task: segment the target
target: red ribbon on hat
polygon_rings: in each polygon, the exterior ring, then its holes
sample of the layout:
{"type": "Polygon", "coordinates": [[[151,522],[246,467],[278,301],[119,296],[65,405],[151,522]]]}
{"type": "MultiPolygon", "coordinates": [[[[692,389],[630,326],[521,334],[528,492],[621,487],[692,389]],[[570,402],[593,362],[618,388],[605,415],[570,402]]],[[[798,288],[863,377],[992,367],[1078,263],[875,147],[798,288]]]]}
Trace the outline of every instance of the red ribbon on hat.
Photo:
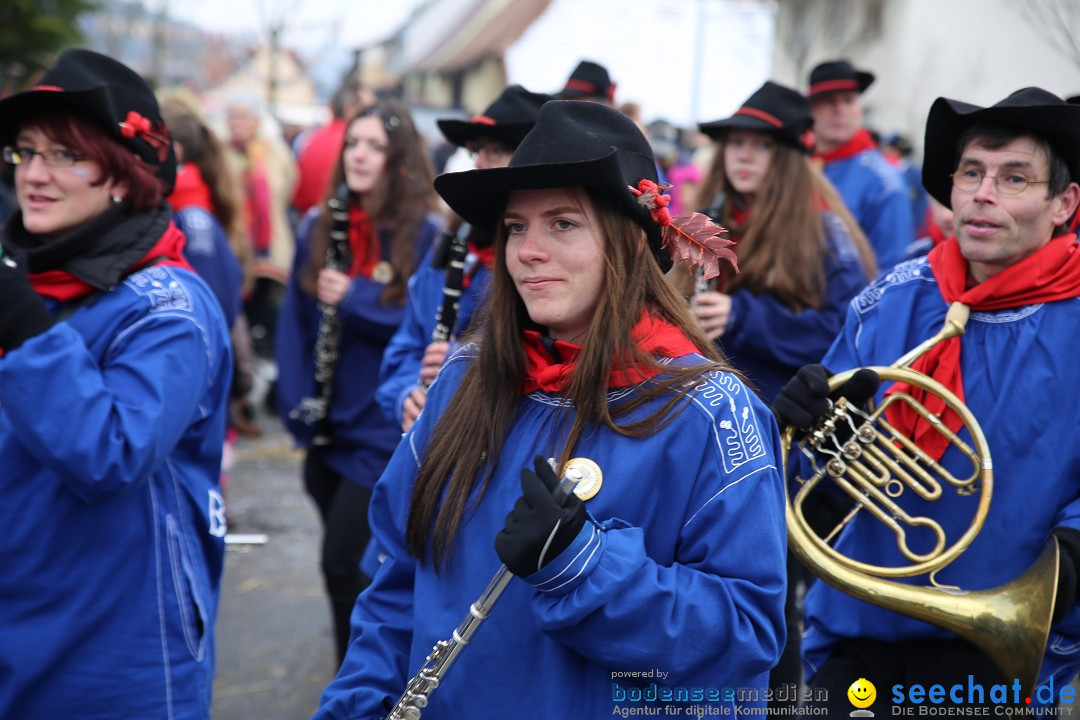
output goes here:
{"type": "Polygon", "coordinates": [[[157,151],[158,162],[164,162],[168,154],[169,141],[167,128],[163,123],[156,129],[150,120],[136,111],[129,111],[124,121],[118,123],[122,137],[133,139],[137,136],[157,151]]]}

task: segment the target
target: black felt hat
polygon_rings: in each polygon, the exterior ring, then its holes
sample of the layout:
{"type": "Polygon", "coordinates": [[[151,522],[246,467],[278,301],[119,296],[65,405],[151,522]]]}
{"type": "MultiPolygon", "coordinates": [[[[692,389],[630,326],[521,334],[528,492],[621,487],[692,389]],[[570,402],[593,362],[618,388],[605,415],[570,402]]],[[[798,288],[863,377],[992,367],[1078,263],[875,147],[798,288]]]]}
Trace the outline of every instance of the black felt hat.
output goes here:
{"type": "Polygon", "coordinates": [[[817,66],[811,71],[807,96],[810,99],[832,92],[843,91],[855,91],[861,94],[873,83],[875,77],[872,73],[854,68],[848,60],[836,60],[822,63],[817,66]]]}
{"type": "Polygon", "coordinates": [[[541,106],[553,98],[549,94],[531,92],[519,85],[513,85],[506,88],[494,102],[480,115],[475,116],[470,120],[445,119],[437,121],[437,125],[446,138],[456,145],[463,146],[480,138],[489,138],[500,142],[512,148],[516,147],[533,126],[538,118],[541,106]]]}
{"type": "Polygon", "coordinates": [[[767,133],[778,140],[803,152],[810,152],[802,138],[803,134],[813,126],[813,120],[809,100],[799,92],[767,80],[730,118],[699,124],[699,130],[715,140],[720,140],[731,129],[753,130],[767,133]]]}
{"type": "Polygon", "coordinates": [[[70,49],[61,54],[53,67],[46,72],[33,89],[0,100],[0,144],[7,144],[13,141],[22,123],[29,114],[41,111],[63,111],[70,112],[102,128],[108,135],[154,167],[164,186],[166,196],[171,192],[175,179],[176,161],[168,129],[161,116],[156,97],[147,83],[134,71],[110,57],[85,49],[70,49]]]}
{"type": "Polygon", "coordinates": [[[435,179],[435,188],[455,212],[475,227],[493,230],[505,208],[508,195],[512,190],[557,188],[582,186],[605,197],[619,210],[632,218],[647,231],[650,247],[664,272],[671,267],[671,258],[661,248],[661,228],[629,190],[643,179],[657,182],[656,164],[649,143],[634,123],[626,115],[605,105],[575,101],[553,101],[543,105],[537,123],[517,148],[507,167],[444,174],[435,179]]]}
{"type": "Polygon", "coordinates": [[[926,125],[922,176],[923,184],[932,197],[951,208],[952,173],[956,170],[956,163],[960,149],[956,146],[960,137],[969,127],[979,124],[1022,131],[1047,141],[1066,163],[1073,181],[1080,182],[1080,105],[1069,104],[1059,97],[1041,88],[1030,87],[1016,91],[1003,100],[987,108],[945,98],[937,98],[929,112],[926,125]]]}
{"type": "Polygon", "coordinates": [[[582,60],[571,74],[562,90],[555,97],[565,100],[578,100],[588,98],[605,98],[609,103],[613,103],[616,85],[611,79],[605,67],[593,61],[582,60]]]}

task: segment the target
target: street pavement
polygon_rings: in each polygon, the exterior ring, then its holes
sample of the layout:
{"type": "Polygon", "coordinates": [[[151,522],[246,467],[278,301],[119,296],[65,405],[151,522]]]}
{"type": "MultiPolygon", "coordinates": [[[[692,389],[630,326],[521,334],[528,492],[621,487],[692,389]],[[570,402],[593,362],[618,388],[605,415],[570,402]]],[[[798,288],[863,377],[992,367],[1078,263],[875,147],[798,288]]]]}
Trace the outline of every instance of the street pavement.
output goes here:
{"type": "Polygon", "coordinates": [[[259,438],[240,438],[226,498],[232,537],[266,535],[265,544],[228,544],[217,627],[217,666],[212,712],[213,720],[307,720],[316,709],[319,695],[336,671],[328,602],[324,594],[319,559],[322,528],[314,505],[303,490],[300,468],[302,455],[293,448],[278,419],[262,415],[257,419],[265,433],[259,438]]]}

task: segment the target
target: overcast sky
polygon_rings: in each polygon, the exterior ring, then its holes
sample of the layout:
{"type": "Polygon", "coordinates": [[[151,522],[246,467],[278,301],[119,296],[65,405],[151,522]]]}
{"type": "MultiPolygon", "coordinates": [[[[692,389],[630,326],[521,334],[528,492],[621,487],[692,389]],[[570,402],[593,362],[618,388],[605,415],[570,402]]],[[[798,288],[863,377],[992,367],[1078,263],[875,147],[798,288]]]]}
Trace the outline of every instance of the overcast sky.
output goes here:
{"type": "Polygon", "coordinates": [[[164,5],[172,17],[191,22],[207,29],[230,33],[250,33],[265,37],[270,24],[284,19],[283,45],[300,50],[306,54],[316,54],[340,47],[353,48],[384,38],[396,30],[422,0],[180,0],[155,0],[160,5],[164,5]]]}

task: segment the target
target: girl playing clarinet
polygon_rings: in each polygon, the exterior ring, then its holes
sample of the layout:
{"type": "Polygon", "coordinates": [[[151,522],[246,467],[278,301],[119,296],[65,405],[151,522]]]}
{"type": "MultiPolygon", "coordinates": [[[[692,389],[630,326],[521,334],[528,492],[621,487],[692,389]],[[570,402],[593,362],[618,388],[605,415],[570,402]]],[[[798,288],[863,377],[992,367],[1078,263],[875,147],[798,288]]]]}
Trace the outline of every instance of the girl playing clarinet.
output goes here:
{"type": "Polygon", "coordinates": [[[388,102],[365,108],[349,121],[340,158],[323,207],[310,212],[298,229],[296,258],[278,323],[276,354],[279,368],[278,406],[297,443],[307,448],[303,471],[305,486],[317,506],[325,528],[322,552],[322,569],[330,598],[339,660],[345,654],[352,606],[367,580],[358,567],[369,538],[367,511],[370,492],[400,438],[400,430],[382,416],[374,398],[382,352],[403,317],[406,281],[429,248],[438,228],[427,212],[433,206],[432,175],[420,138],[405,107],[388,102]]]}
{"type": "MultiPolygon", "coordinates": [[[[470,224],[496,230],[492,290],[476,331],[451,355],[431,387],[424,412],[405,436],[372,494],[373,536],[387,556],[353,612],[351,644],[338,676],[326,689],[316,718],[383,718],[437,641],[447,639],[503,562],[515,576],[474,638],[429,698],[424,714],[438,717],[595,718],[643,703],[710,705],[761,704],[735,688],[763,688],[784,643],[784,499],[778,463],[779,437],[770,412],[708,341],[662,273],[672,262],[661,241],[683,250],[656,184],[656,166],[648,143],[630,119],[600,104],[556,100],[543,106],[535,128],[516,150],[508,167],[444,175],[435,182],[440,195],[470,224]],[[551,494],[563,473],[583,478],[563,506],[551,494]]],[[[710,245],[713,265],[729,252],[709,229],[710,245]]]]}

